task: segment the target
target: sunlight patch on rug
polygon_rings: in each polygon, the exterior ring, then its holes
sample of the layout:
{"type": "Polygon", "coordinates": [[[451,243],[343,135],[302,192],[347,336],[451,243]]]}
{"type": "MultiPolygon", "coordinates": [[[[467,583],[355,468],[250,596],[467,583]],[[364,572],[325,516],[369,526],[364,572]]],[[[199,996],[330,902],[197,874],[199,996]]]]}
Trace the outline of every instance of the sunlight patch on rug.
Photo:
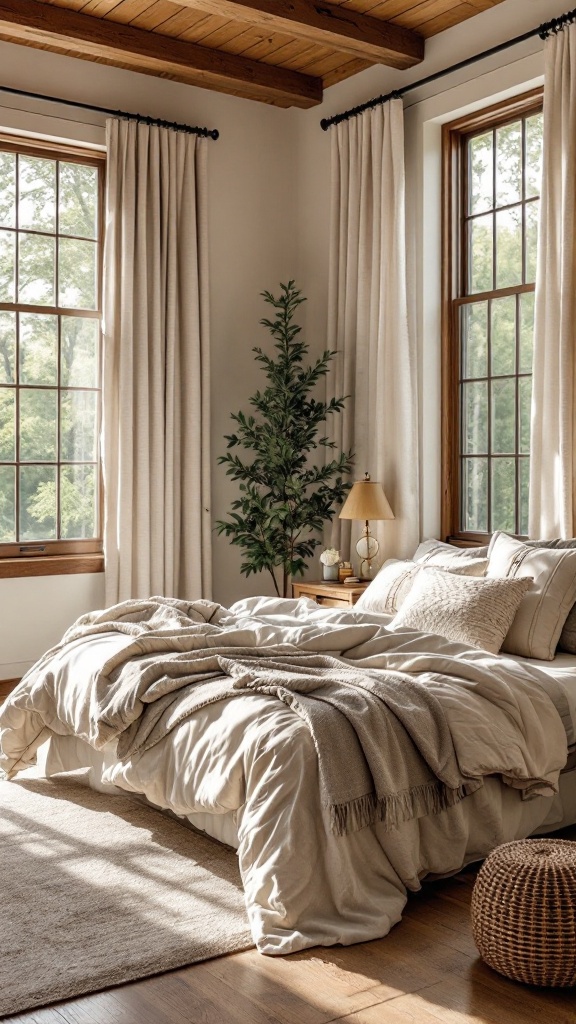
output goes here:
{"type": "Polygon", "coordinates": [[[2,926],[0,930],[0,1016],[13,1013],[253,946],[248,923],[236,854],[215,841],[195,833],[160,812],[129,797],[97,793],[69,776],[49,779],[22,777],[10,782],[0,782],[0,855],[2,886],[2,926]]]}

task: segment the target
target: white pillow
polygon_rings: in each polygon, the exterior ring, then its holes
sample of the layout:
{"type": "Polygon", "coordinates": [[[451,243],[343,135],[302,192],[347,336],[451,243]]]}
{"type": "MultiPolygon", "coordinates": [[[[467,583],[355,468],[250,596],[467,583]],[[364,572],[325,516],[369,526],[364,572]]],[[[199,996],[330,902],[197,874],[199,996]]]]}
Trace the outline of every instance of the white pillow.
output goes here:
{"type": "MultiPolygon", "coordinates": [[[[419,545],[413,557],[414,561],[421,563],[435,564],[445,567],[450,567],[454,564],[461,564],[475,560],[486,560],[488,555],[488,546],[463,548],[434,539],[428,539],[419,545]]],[[[469,575],[483,575],[484,570],[476,572],[470,572],[469,575]]]]}
{"type": "Polygon", "coordinates": [[[506,580],[473,578],[430,566],[423,566],[400,610],[390,624],[389,629],[401,627],[437,634],[447,639],[477,647],[495,654],[499,651],[520,604],[533,582],[527,578],[506,580]]]}
{"type": "Polygon", "coordinates": [[[489,549],[488,579],[532,577],[535,584],[523,599],[503,645],[503,650],[516,655],[543,660],[552,660],[566,619],[576,599],[576,549],[555,549],[531,547],[502,532],[498,532],[493,535],[489,549]]]}
{"type": "Polygon", "coordinates": [[[484,576],[487,566],[487,557],[488,547],[467,549],[461,548],[432,539],[420,544],[415,552],[414,561],[419,564],[434,565],[443,568],[453,569],[463,574],[473,576],[484,576]]]}
{"type": "Polygon", "coordinates": [[[387,560],[356,603],[355,608],[364,611],[374,611],[380,613],[393,615],[397,612],[406,596],[410,590],[415,576],[420,568],[415,562],[407,560],[387,560]]]}
{"type": "MultiPolygon", "coordinates": [[[[393,615],[399,610],[410,591],[418,573],[423,568],[423,564],[410,560],[388,560],[383,566],[355,605],[355,609],[393,615]]],[[[453,561],[449,552],[447,556],[440,554],[435,555],[442,566],[442,558],[446,563],[445,567],[448,571],[461,575],[483,575],[488,563],[486,559],[462,559],[453,561]]]]}
{"type": "MultiPolygon", "coordinates": [[[[561,632],[558,644],[560,649],[569,653],[576,654],[576,603],[569,612],[561,632]]],[[[576,549],[576,538],[566,539],[557,538],[555,539],[543,540],[539,539],[526,542],[527,546],[533,548],[576,549]]]]}

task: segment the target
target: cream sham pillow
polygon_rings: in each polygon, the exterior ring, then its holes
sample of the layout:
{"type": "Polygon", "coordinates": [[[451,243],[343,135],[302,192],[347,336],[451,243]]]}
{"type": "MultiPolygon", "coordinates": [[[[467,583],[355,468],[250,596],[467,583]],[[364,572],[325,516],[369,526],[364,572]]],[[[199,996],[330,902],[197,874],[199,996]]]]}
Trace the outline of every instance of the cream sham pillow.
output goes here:
{"type": "MultiPolygon", "coordinates": [[[[388,560],[383,566],[355,605],[356,609],[394,615],[401,607],[412,587],[417,575],[424,565],[412,560],[388,560]]],[[[486,559],[461,560],[453,562],[448,555],[444,569],[459,575],[483,575],[488,563],[486,559]]],[[[443,556],[439,553],[436,557],[440,560],[443,556]]]]}
{"type": "Polygon", "coordinates": [[[387,560],[356,603],[355,609],[393,615],[398,611],[411,588],[415,577],[420,568],[414,561],[406,560],[387,560]]]}
{"type": "Polygon", "coordinates": [[[530,546],[502,532],[495,532],[490,543],[487,577],[493,579],[531,577],[535,584],[526,594],[521,603],[503,645],[503,650],[509,653],[541,660],[552,660],[567,617],[576,599],[576,549],[553,549],[530,546]]]}
{"type": "Polygon", "coordinates": [[[468,548],[462,548],[434,539],[428,539],[420,544],[416,550],[413,559],[416,563],[437,565],[441,567],[450,568],[458,566],[467,566],[468,570],[466,574],[474,576],[483,576],[487,566],[488,546],[468,548]]]}
{"type": "MultiPolygon", "coordinates": [[[[559,649],[576,655],[576,603],[569,612],[561,632],[558,644],[559,649]]],[[[566,539],[557,538],[548,540],[534,540],[525,542],[529,548],[561,549],[576,549],[576,538],[566,539]]]]}
{"type": "Polygon", "coordinates": [[[401,608],[390,624],[389,629],[409,628],[438,635],[450,640],[466,644],[497,654],[521,603],[533,582],[526,577],[519,579],[481,579],[459,574],[431,566],[423,566],[401,608]]]}

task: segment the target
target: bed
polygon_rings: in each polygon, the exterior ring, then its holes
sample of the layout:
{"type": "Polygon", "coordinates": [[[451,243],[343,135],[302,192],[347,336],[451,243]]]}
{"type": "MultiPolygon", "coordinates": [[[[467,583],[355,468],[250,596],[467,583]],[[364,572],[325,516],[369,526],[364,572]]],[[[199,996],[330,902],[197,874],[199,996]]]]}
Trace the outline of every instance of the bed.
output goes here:
{"type": "Polygon", "coordinates": [[[131,793],[237,849],[254,943],[263,954],[285,954],[316,945],[350,944],[383,936],[400,920],[408,891],[417,891],[424,877],[452,874],[508,840],[562,827],[576,821],[576,767],[572,767],[576,722],[576,654],[559,654],[553,661],[493,653],[404,624],[368,606],[344,611],[319,607],[309,600],[247,599],[227,609],[210,602],[152,598],[83,616],[23,680],[0,711],[0,766],[9,778],[33,764],[46,776],[82,769],[91,786],[110,793],[131,793]],[[333,689],[357,706],[334,724],[333,689]],[[388,708],[375,727],[374,706],[388,708]]]}

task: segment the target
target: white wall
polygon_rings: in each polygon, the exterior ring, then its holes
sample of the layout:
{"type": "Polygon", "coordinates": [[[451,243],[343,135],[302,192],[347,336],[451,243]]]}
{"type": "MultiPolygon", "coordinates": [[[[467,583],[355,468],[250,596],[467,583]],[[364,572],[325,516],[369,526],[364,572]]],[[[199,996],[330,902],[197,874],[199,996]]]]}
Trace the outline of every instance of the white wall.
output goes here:
{"type": "MultiPolygon", "coordinates": [[[[296,246],[294,177],[292,172],[296,124],[294,112],[28,48],[0,42],[0,81],[13,87],[143,113],[176,121],[219,128],[220,140],[209,143],[209,196],[212,356],[212,398],[213,518],[224,517],[235,492],[215,460],[225,449],[223,435],[230,430],[230,412],[240,409],[262,380],[251,355],[252,346],[265,342],[268,336],[258,322],[267,310],[259,296],[262,289],[276,290],[279,283],[295,276],[296,246]]],[[[18,677],[47,647],[57,642],[65,628],[80,614],[103,604],[103,577],[99,574],[0,581],[0,678],[18,677]]],[[[104,118],[97,114],[0,94],[0,129],[19,130],[52,138],[104,145],[104,118]]],[[[240,555],[226,539],[214,537],[214,597],[226,604],[246,593],[260,593],[267,584],[260,577],[245,581],[239,574],[240,555]]]]}
{"type": "MultiPolygon", "coordinates": [[[[287,111],[130,72],[0,42],[1,83],[20,88],[220,129],[220,141],[210,144],[210,197],[212,361],[212,463],[223,450],[222,437],[230,427],[229,412],[239,409],[261,381],[250,350],[268,336],[257,323],[265,311],[258,293],[294,276],[308,298],[300,313],[312,351],[325,347],[326,331],[330,171],[330,136],[319,129],[319,119],[420,78],[563,13],[566,0],[506,0],[502,4],[428,41],[426,62],[404,73],[377,67],[329,89],[323,105],[308,111],[287,111]]],[[[483,105],[507,90],[520,91],[539,80],[542,73],[542,42],[537,38],[405,97],[408,203],[415,239],[413,289],[421,370],[419,402],[422,410],[422,534],[437,534],[439,526],[439,125],[466,107],[483,105]]],[[[76,616],[103,603],[102,579],[97,575],[0,581],[0,679],[17,675],[53,643],[76,616]]],[[[0,127],[102,146],[103,117],[30,100],[4,98],[0,92],[0,127]]],[[[226,604],[243,595],[270,590],[264,577],[239,577],[239,554],[225,539],[214,536],[214,598],[226,604]]],[[[213,466],[213,518],[224,516],[235,493],[219,467],[213,466]]]]}

